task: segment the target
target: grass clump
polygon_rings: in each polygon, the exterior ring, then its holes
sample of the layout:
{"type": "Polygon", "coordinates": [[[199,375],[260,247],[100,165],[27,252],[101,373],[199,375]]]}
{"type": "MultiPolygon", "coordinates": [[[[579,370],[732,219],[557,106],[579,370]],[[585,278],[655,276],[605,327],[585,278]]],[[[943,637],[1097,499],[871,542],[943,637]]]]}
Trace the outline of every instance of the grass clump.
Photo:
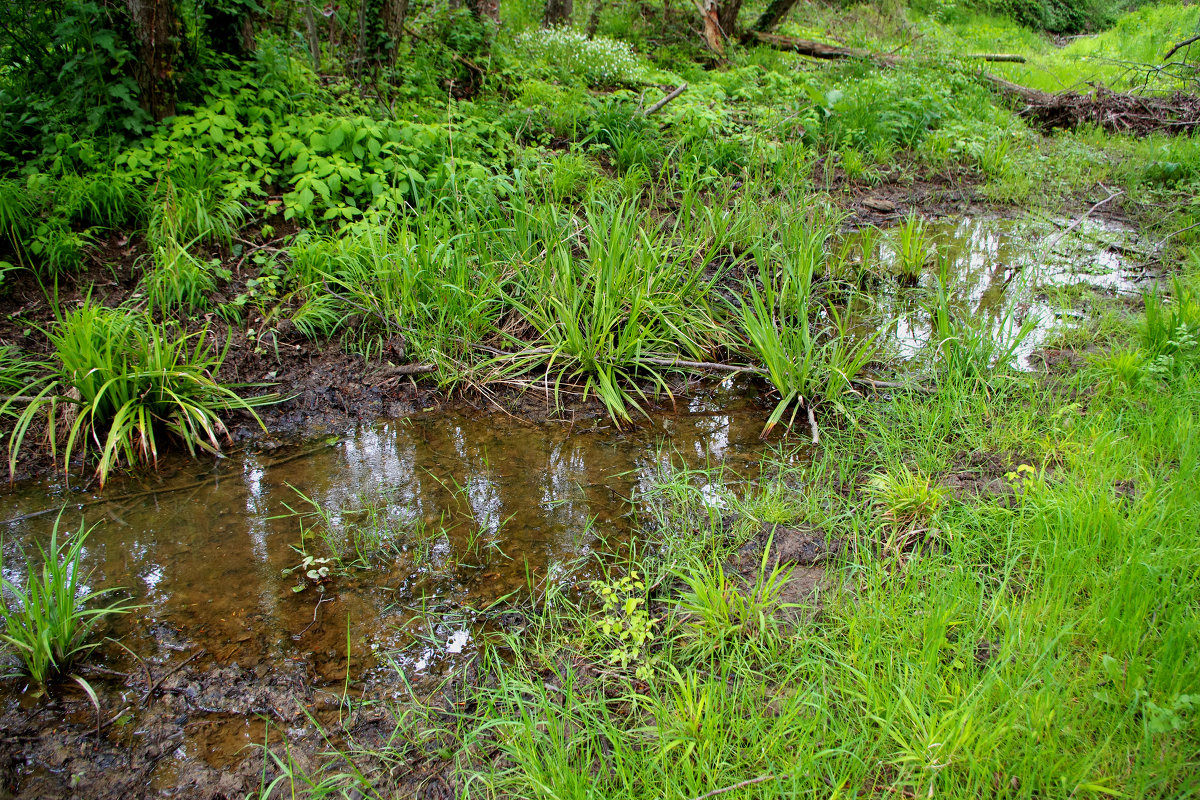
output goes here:
{"type": "MultiPolygon", "coordinates": [[[[184,445],[194,456],[197,450],[215,453],[220,450],[222,437],[229,437],[220,415],[233,410],[246,411],[256,418],[253,408],[276,400],[274,395],[245,399],[213,378],[223,362],[225,351],[218,351],[209,339],[207,326],[191,335],[181,333],[172,325],[155,323],[143,313],[127,308],[108,308],[88,299],[78,310],[60,315],[46,334],[56,353],[49,374],[30,388],[26,406],[19,414],[9,442],[9,466],[12,473],[34,422],[43,422],[53,456],[62,453],[64,468],[69,468],[73,456],[98,455],[97,475],[102,485],[117,466],[156,465],[164,435],[184,445]]],[[[2,411],[12,412],[14,400],[9,399],[2,411]]]]}
{"type": "Polygon", "coordinates": [[[597,202],[587,208],[582,258],[573,257],[571,240],[556,242],[538,268],[516,277],[509,300],[536,333],[539,344],[493,362],[500,375],[527,380],[540,376],[558,393],[580,385],[583,397],[597,396],[615,420],[631,421],[630,410],[642,410],[639,401],[647,398],[643,384],[669,395],[668,376],[679,359],[700,359],[717,343],[718,330],[709,301],[715,279],[706,275],[707,258],[694,260],[646,224],[646,216],[630,200],[614,203],[597,202]]]}
{"type": "Polygon", "coordinates": [[[49,681],[70,671],[71,667],[97,645],[88,641],[94,630],[106,617],[132,611],[136,606],[118,601],[90,609],[86,606],[118,589],[87,590],[87,576],[82,567],[83,548],[89,532],[84,526],[75,534],[60,542],[58,538],[60,518],[52,529],[48,550],[38,544],[41,565],[29,561],[23,584],[10,579],[6,570],[2,583],[5,596],[0,608],[0,616],[5,624],[5,631],[0,638],[12,647],[21,661],[24,673],[39,687],[44,688],[49,681]]]}

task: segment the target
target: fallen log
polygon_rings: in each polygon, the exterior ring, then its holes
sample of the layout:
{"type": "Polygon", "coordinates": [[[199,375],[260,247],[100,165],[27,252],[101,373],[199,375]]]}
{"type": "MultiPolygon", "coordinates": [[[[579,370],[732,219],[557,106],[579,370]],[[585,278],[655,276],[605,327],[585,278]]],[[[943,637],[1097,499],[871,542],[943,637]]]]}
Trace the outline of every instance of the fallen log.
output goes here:
{"type": "MultiPolygon", "coordinates": [[[[1049,93],[1017,84],[981,70],[978,76],[1018,105],[1017,113],[1044,130],[1076,127],[1082,124],[1097,124],[1111,132],[1143,135],[1152,132],[1190,134],[1200,128],[1200,96],[1179,92],[1165,98],[1114,92],[1098,85],[1090,95],[1077,92],[1049,93]]],[[[881,66],[895,66],[908,59],[894,54],[882,54],[786,36],[749,31],[743,39],[818,59],[863,59],[881,66]]],[[[1017,61],[1023,57],[1007,54],[967,54],[966,58],[993,61],[1017,61]]]]}
{"type": "Polygon", "coordinates": [[[752,30],[745,34],[744,41],[755,42],[769,46],[775,49],[793,52],[809,57],[821,59],[863,59],[890,66],[901,60],[897,56],[874,54],[869,51],[832,45],[821,42],[752,30]]]}

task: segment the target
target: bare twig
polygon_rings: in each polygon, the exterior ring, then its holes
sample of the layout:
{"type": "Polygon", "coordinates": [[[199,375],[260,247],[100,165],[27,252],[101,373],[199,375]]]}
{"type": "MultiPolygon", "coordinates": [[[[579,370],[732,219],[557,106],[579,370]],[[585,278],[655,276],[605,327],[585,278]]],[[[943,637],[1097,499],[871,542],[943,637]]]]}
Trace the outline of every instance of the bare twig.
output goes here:
{"type": "Polygon", "coordinates": [[[1165,61],[1169,60],[1176,52],[1185,47],[1200,40],[1200,34],[1197,34],[1182,41],[1174,45],[1166,54],[1163,59],[1165,61]]]}
{"type": "Polygon", "coordinates": [[[146,680],[147,693],[151,690],[152,684],[152,674],[146,662],[135,652],[123,643],[115,639],[108,638],[135,658],[142,667],[146,680]]]}
{"type": "Polygon", "coordinates": [[[1172,232],[1163,237],[1156,245],[1156,249],[1161,248],[1170,239],[1179,234],[1195,228],[1200,227],[1200,223],[1196,223],[1172,232]]]}
{"type": "Polygon", "coordinates": [[[1054,248],[1062,238],[1080,226],[1096,209],[1117,197],[1125,193],[1123,190],[1118,190],[1089,208],[1086,212],[1060,233],[1046,246],[1046,253],[1052,252],[1054,248]]]}
{"type": "Polygon", "coordinates": [[[811,404],[806,404],[807,414],[811,432],[812,434],[812,444],[816,447],[819,443],[819,432],[815,418],[814,409],[811,404]]]}
{"type": "Polygon", "coordinates": [[[328,596],[324,593],[322,593],[314,609],[312,621],[302,630],[296,634],[293,635],[292,639],[297,640],[301,637],[316,623],[318,611],[322,604],[328,600],[328,596]]]}
{"type": "Polygon", "coordinates": [[[758,367],[728,364],[717,362],[704,362],[648,357],[640,357],[637,361],[653,366],[670,367],[685,369],[706,369],[734,373],[750,373],[765,376],[770,375],[767,371],[758,367]]]}
{"type": "Polygon", "coordinates": [[[143,697],[139,705],[144,706],[152,695],[162,684],[165,680],[178,672],[191,662],[206,652],[204,648],[202,647],[178,665],[161,676],[158,680],[143,697]]]}
{"type": "Polygon", "coordinates": [[[680,85],[669,93],[659,101],[655,103],[644,112],[644,116],[649,116],[658,111],[667,104],[682,94],[689,87],[686,82],[680,85]]]}

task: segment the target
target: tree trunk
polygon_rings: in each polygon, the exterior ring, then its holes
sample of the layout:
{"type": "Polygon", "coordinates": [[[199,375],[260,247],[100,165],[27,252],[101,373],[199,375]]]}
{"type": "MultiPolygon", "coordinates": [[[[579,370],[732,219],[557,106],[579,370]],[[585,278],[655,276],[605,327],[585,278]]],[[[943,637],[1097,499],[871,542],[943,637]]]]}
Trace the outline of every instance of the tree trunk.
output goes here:
{"type": "Polygon", "coordinates": [[[718,22],[722,33],[728,38],[733,38],[736,34],[738,18],[743,0],[728,0],[718,4],[718,22]]]}
{"type": "Polygon", "coordinates": [[[711,50],[719,56],[724,57],[724,44],[722,30],[719,20],[719,12],[717,0],[704,0],[700,8],[702,13],[704,26],[704,36],[706,43],[711,50]]]}
{"type": "Polygon", "coordinates": [[[495,23],[499,23],[499,4],[500,0],[469,0],[469,7],[476,16],[482,19],[489,19],[495,23]]]}
{"type": "Polygon", "coordinates": [[[213,7],[207,11],[207,17],[204,22],[204,28],[210,48],[219,54],[231,56],[236,59],[242,59],[254,52],[255,40],[253,18],[253,8],[246,3],[238,2],[213,7]]]}
{"type": "Polygon", "coordinates": [[[600,14],[603,8],[603,0],[594,0],[589,16],[586,27],[586,35],[588,39],[594,38],[598,29],[600,14]]]}
{"type": "Polygon", "coordinates": [[[394,64],[396,60],[398,47],[403,35],[404,26],[406,22],[409,0],[384,0],[383,12],[383,26],[384,32],[388,39],[387,45],[390,62],[394,64]]]}
{"type": "Polygon", "coordinates": [[[554,27],[568,23],[573,13],[573,0],[546,0],[544,14],[542,24],[543,27],[554,27]]]}
{"type": "Polygon", "coordinates": [[[314,72],[319,72],[321,65],[321,52],[316,23],[313,13],[311,5],[307,0],[300,0],[303,4],[303,18],[305,26],[305,33],[313,65],[314,72]]]}
{"type": "Polygon", "coordinates": [[[798,0],[771,0],[763,13],[753,27],[753,31],[764,32],[769,32],[775,28],[790,11],[798,0]]]}
{"type": "Polygon", "coordinates": [[[134,71],[139,90],[139,100],[143,108],[157,121],[176,114],[176,87],[174,77],[174,65],[180,50],[179,24],[171,0],[126,0],[137,48],[137,64],[134,71]]]}

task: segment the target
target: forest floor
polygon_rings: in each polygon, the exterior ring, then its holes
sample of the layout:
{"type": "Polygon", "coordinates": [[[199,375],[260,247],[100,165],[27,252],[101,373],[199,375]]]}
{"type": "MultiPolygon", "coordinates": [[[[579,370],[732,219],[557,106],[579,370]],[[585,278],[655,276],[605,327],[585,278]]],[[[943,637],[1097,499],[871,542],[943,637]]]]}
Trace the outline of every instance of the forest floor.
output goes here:
{"type": "MultiPolygon", "coordinates": [[[[743,328],[749,298],[770,285],[748,268],[752,260],[790,266],[821,220],[836,220],[814,251],[823,257],[805,300],[828,315],[858,296],[908,298],[957,334],[925,345],[917,370],[881,350],[860,374],[880,386],[819,398],[819,443],[801,413],[757,452],[750,477],[721,462],[670,463],[615,503],[637,536],[590,552],[588,579],[548,569],[486,610],[488,623],[472,629],[472,647],[450,650],[465,604],[427,608],[410,586],[392,598],[423,605],[413,642],[429,639],[444,657],[437,669],[403,671],[379,656],[368,679],[355,673],[347,598],[373,579],[340,574],[330,595],[296,606],[312,637],[292,646],[295,658],[273,660],[258,644],[270,620],[244,618],[245,633],[203,647],[199,613],[190,626],[163,624],[148,610],[139,642],[156,656],[130,655],[108,641],[79,669],[98,690],[99,710],[81,690],[59,685],[48,697],[8,690],[0,707],[0,797],[1187,797],[1200,793],[1200,240],[1193,229],[1200,146],[1192,138],[1031,129],[967,74],[923,65],[874,71],[867,64],[817,64],[765,50],[737,53],[728,69],[668,75],[694,82],[676,105],[665,107],[663,131],[627,108],[625,139],[604,128],[570,141],[576,96],[609,97],[533,75],[470,108],[463,129],[512,104],[521,138],[529,119],[544,123],[523,161],[496,160],[497,186],[528,169],[539,181],[546,230],[517,256],[471,252],[517,203],[448,220],[424,209],[414,227],[456,224],[468,217],[470,280],[436,263],[404,306],[380,277],[378,306],[408,322],[425,313],[405,334],[372,325],[372,312],[332,305],[329,327],[316,335],[300,323],[328,297],[330,280],[379,275],[405,233],[385,225],[310,238],[275,209],[238,228],[236,243],[198,244],[195,255],[227,275],[199,309],[173,315],[229,349],[217,377],[284,400],[226,420],[239,452],[286,449],[329,433],[424,414],[513,415],[528,423],[617,419],[613,400],[578,389],[586,370],[488,384],[492,362],[478,354],[521,346],[537,353],[563,325],[534,325],[530,304],[548,285],[516,285],[563,237],[571,264],[601,263],[609,233],[579,223],[611,196],[631,204],[644,252],[671,257],[670,265],[731,266],[711,296],[727,300],[705,345],[710,368],[638,377],[621,390],[625,403],[642,396],[648,414],[609,431],[614,442],[713,386],[721,366],[743,366],[760,355],[743,328]],[[968,286],[960,306],[943,300],[948,280],[931,257],[904,279],[884,260],[915,220],[1028,219],[1045,222],[1055,244],[1089,224],[1117,226],[1150,245],[1133,253],[1141,270],[1135,292],[1118,292],[1099,283],[1059,286],[1059,320],[1017,367],[999,362],[971,320],[989,316],[968,286]],[[686,239],[683,197],[692,190],[665,166],[680,151],[706,165],[695,169],[708,217],[686,239]],[[855,261],[847,252],[856,234],[877,227],[885,238],[855,261]],[[438,312],[463,294],[490,298],[449,321],[438,312]],[[780,222],[803,218],[796,240],[780,222]],[[697,120],[721,135],[691,136],[697,120]]],[[[83,267],[49,293],[30,271],[7,275],[0,298],[0,341],[38,360],[55,355],[44,333],[63,311],[91,298],[127,309],[142,302],[157,251],[138,226],[104,231],[88,250],[83,267]]],[[[1021,45],[1061,76],[1079,68],[1011,29],[933,26],[927,32],[968,49],[1021,45]]],[[[46,449],[31,448],[17,465],[18,490],[44,485],[55,503],[69,499],[46,449]]],[[[881,52],[905,39],[870,15],[832,19],[881,52]]],[[[747,378],[756,431],[785,389],[759,372],[747,378]]],[[[96,504],[104,498],[87,479],[72,491],[96,504]]],[[[888,310],[874,307],[868,324],[892,331],[888,310]]],[[[1020,271],[1002,264],[981,293],[1020,271]]],[[[120,527],[132,504],[105,506],[120,527]]],[[[210,596],[235,589],[215,581],[200,586],[210,596]]],[[[169,529],[147,526],[149,547],[169,529]]]]}

